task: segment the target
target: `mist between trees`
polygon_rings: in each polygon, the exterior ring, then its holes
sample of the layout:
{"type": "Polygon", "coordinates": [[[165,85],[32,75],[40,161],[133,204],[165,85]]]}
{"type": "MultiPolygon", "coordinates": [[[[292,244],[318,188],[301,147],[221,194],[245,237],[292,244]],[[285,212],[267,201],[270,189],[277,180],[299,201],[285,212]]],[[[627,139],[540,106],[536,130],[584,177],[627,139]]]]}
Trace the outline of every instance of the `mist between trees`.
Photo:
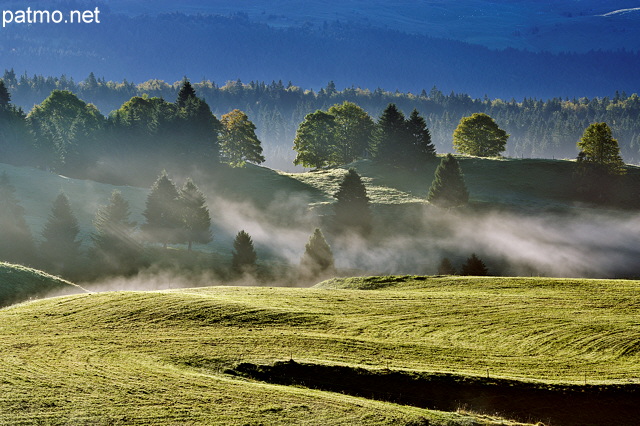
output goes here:
{"type": "MultiPolygon", "coordinates": [[[[291,149],[296,133],[305,116],[318,110],[326,111],[333,105],[352,102],[361,107],[372,117],[379,117],[390,102],[395,104],[407,115],[415,109],[423,116],[436,149],[440,153],[452,152],[452,135],[461,118],[476,113],[487,113],[511,136],[504,155],[515,157],[550,158],[576,158],[575,144],[585,128],[593,122],[608,122],[620,143],[621,153],[626,162],[634,164],[640,162],[640,97],[617,92],[603,98],[551,98],[546,100],[527,98],[521,100],[475,99],[463,93],[443,93],[435,87],[414,94],[355,88],[339,89],[331,82],[319,91],[307,90],[291,83],[275,82],[257,82],[243,83],[238,80],[219,84],[210,81],[194,82],[193,86],[199,98],[206,102],[214,114],[219,117],[235,109],[244,111],[257,128],[255,132],[263,147],[267,166],[286,170],[294,170],[293,161],[296,155],[291,149]]],[[[146,95],[150,98],[176,99],[183,82],[169,83],[159,80],[151,80],[140,84],[107,81],[92,75],[80,83],[64,76],[56,77],[17,75],[11,69],[4,73],[3,81],[13,98],[14,104],[29,110],[41,102],[54,90],[69,90],[85,101],[94,104],[104,115],[119,109],[132,97],[146,95]]]]}

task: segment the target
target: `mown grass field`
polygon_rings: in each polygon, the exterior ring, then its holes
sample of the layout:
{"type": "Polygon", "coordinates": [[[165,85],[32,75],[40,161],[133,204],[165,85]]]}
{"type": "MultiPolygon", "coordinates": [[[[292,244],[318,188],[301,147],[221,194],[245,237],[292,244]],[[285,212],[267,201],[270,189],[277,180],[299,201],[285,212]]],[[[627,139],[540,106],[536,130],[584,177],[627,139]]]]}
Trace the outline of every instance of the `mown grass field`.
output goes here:
{"type": "Polygon", "coordinates": [[[289,359],[320,364],[357,366],[372,370],[387,368],[412,371],[441,372],[509,378],[550,383],[618,383],[640,383],[640,324],[636,307],[640,306],[640,282],[632,281],[427,277],[381,277],[334,280],[309,288],[214,287],[152,292],[121,292],[72,295],[13,306],[0,311],[0,423],[101,424],[405,424],[427,418],[432,424],[492,424],[500,421],[468,414],[436,412],[303,388],[271,385],[230,376],[223,371],[239,362],[266,364],[289,359]]]}

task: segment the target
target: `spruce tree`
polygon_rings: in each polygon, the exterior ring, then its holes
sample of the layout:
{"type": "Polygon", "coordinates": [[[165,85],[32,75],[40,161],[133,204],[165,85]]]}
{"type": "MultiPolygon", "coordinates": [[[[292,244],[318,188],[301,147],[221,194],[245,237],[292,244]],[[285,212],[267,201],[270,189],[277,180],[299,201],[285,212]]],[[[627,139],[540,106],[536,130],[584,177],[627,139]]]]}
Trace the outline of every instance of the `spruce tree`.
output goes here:
{"type": "Polygon", "coordinates": [[[181,205],[179,193],[174,183],[168,176],[165,170],[154,183],[147,198],[145,211],[143,212],[146,222],[140,227],[145,234],[145,239],[152,242],[162,243],[165,249],[169,243],[180,243],[186,240],[184,238],[183,221],[181,215],[181,205]]]}
{"type": "Polygon", "coordinates": [[[180,197],[182,206],[182,216],[184,223],[185,235],[188,245],[188,250],[192,250],[192,243],[208,244],[212,239],[211,230],[211,219],[204,195],[193,182],[190,178],[184,185],[180,193],[180,197]]]}
{"type": "Polygon", "coordinates": [[[488,270],[486,266],[482,260],[477,257],[474,252],[466,261],[461,268],[460,275],[467,276],[488,276],[488,270]]]}
{"type": "Polygon", "coordinates": [[[438,267],[438,275],[455,275],[456,271],[451,262],[447,257],[443,258],[439,266],[438,267]]]}
{"type": "Polygon", "coordinates": [[[67,274],[71,266],[78,262],[80,242],[77,238],[79,231],[77,219],[71,209],[68,198],[64,193],[60,193],[53,203],[51,212],[42,232],[43,240],[41,244],[41,253],[48,269],[54,273],[59,274],[67,274]]]}
{"type": "Polygon", "coordinates": [[[237,234],[233,244],[234,249],[232,253],[232,270],[237,273],[255,273],[256,267],[257,255],[254,248],[253,242],[249,234],[242,230],[237,234]]]}
{"type": "Polygon", "coordinates": [[[94,246],[91,252],[101,263],[111,271],[127,273],[133,271],[142,248],[133,236],[136,223],[129,221],[129,204],[118,190],[114,190],[107,205],[100,207],[96,213],[94,221],[95,232],[91,236],[94,246]]]}
{"type": "Polygon", "coordinates": [[[436,154],[435,148],[432,142],[430,132],[423,117],[419,115],[418,111],[415,108],[407,121],[408,132],[411,138],[411,153],[406,160],[408,164],[414,167],[419,167],[429,160],[435,158],[436,154]]]}
{"type": "Polygon", "coordinates": [[[311,277],[325,276],[335,272],[334,259],[332,252],[323,235],[320,229],[316,228],[305,247],[305,251],[300,263],[302,274],[311,277]]]}
{"type": "Polygon", "coordinates": [[[397,109],[396,105],[391,102],[383,112],[377,123],[375,134],[376,152],[374,158],[381,163],[395,165],[401,165],[407,158],[411,143],[405,118],[403,113],[397,109]]]}
{"type": "Polygon", "coordinates": [[[369,206],[369,199],[367,195],[366,189],[358,173],[354,169],[350,169],[347,173],[340,184],[337,192],[334,196],[337,200],[334,206],[336,224],[340,231],[352,230],[364,235],[368,234],[371,230],[372,226],[372,218],[369,206]]]}
{"type": "Polygon", "coordinates": [[[185,78],[179,91],[177,98],[176,103],[178,107],[183,108],[186,106],[187,102],[190,98],[196,98],[196,93],[190,82],[185,78]]]}
{"type": "Polygon", "coordinates": [[[25,220],[25,210],[19,203],[15,196],[15,189],[10,182],[8,175],[4,172],[0,177],[0,260],[12,263],[31,264],[36,260],[36,253],[35,246],[31,232],[25,220]]]}
{"type": "Polygon", "coordinates": [[[448,208],[456,207],[467,203],[469,196],[460,167],[458,162],[452,154],[447,154],[441,161],[435,172],[434,179],[430,187],[428,195],[428,201],[439,207],[448,208]]]}
{"type": "Polygon", "coordinates": [[[10,107],[11,96],[10,95],[3,80],[0,80],[0,108],[6,108],[10,107]]]}

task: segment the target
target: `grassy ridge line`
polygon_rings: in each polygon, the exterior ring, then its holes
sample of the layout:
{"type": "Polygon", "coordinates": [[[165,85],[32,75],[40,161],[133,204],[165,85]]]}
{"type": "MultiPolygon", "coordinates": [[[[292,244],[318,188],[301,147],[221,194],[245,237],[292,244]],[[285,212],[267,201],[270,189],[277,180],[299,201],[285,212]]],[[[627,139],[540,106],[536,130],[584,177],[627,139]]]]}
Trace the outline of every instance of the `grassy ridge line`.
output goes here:
{"type": "Polygon", "coordinates": [[[292,306],[270,307],[270,302],[255,304],[242,300],[232,303],[215,288],[208,292],[127,292],[78,295],[44,300],[16,306],[0,311],[0,414],[1,424],[23,423],[198,424],[244,424],[258,422],[270,424],[363,424],[417,424],[427,418],[431,424],[512,424],[481,416],[436,412],[319,391],[258,383],[221,374],[223,368],[235,362],[250,347],[261,350],[263,357],[281,356],[292,348],[291,334],[315,332],[307,324],[317,324],[313,318],[294,319],[299,310],[292,306]],[[282,312],[289,312],[291,316],[282,318],[282,312]]]}
{"type": "Polygon", "coordinates": [[[33,297],[41,297],[53,292],[87,292],[87,290],[78,285],[42,271],[23,266],[0,262],[0,307],[26,300],[33,297]]]}

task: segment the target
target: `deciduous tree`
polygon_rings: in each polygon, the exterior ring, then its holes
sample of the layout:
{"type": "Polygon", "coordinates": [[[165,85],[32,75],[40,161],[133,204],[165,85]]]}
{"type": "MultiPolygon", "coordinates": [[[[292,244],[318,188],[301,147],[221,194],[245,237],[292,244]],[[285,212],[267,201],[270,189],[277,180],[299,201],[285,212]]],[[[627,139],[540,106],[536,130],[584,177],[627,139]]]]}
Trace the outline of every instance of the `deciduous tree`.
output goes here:
{"type": "Polygon", "coordinates": [[[256,127],[248,118],[246,114],[238,109],[234,110],[222,116],[221,122],[222,126],[222,133],[220,139],[220,148],[223,161],[234,167],[242,167],[248,162],[259,164],[265,161],[261,144],[255,133],[256,127]]]}
{"type": "Polygon", "coordinates": [[[293,148],[297,153],[294,164],[306,167],[321,168],[331,164],[331,160],[335,149],[335,140],[336,124],[334,116],[319,110],[305,116],[304,120],[299,126],[295,136],[293,148]]]}
{"type": "Polygon", "coordinates": [[[505,150],[507,140],[509,136],[503,129],[501,129],[489,115],[482,113],[475,113],[470,116],[462,118],[459,123],[453,134],[453,146],[459,153],[476,156],[485,157],[497,156],[505,150]]]}

